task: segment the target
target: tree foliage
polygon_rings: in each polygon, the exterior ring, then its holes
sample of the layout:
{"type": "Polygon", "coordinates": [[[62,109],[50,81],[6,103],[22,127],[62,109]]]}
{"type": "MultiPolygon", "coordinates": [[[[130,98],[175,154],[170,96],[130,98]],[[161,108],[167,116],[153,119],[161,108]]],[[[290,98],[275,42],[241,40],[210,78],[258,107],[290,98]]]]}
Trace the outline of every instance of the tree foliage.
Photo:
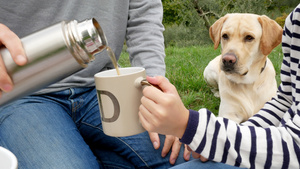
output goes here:
{"type": "Polygon", "coordinates": [[[211,23],[223,16],[227,13],[252,13],[269,15],[271,18],[280,16],[282,12],[283,13],[289,13],[299,3],[298,0],[291,0],[287,1],[277,0],[162,0],[164,8],[164,24],[183,24],[187,25],[194,24],[195,21],[202,19],[206,27],[210,27],[211,23]]]}
{"type": "Polygon", "coordinates": [[[299,3],[298,0],[290,0],[286,1],[280,0],[162,0],[163,5],[164,9],[164,18],[163,22],[166,27],[166,31],[164,32],[165,38],[165,46],[182,46],[199,45],[203,45],[211,43],[208,31],[210,26],[218,19],[228,13],[253,13],[261,15],[264,14],[275,20],[282,25],[288,13],[290,13],[297,5],[299,3]]]}

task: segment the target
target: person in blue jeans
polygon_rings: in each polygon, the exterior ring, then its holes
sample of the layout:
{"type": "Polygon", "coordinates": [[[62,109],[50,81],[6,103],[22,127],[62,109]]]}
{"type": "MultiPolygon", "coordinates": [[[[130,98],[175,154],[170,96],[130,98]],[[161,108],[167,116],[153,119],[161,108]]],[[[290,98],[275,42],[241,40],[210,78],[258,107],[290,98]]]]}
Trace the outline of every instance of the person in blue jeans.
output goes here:
{"type": "Polygon", "coordinates": [[[174,169],[184,169],[199,168],[203,169],[214,168],[224,168],[228,169],[241,168],[289,169],[293,169],[300,168],[300,81],[300,7],[300,3],[286,19],[282,39],[282,50],[284,55],[281,70],[281,83],[278,88],[277,93],[271,100],[267,102],[259,112],[249,119],[241,124],[237,124],[233,121],[225,118],[217,117],[210,111],[204,108],[198,111],[186,109],[179,96],[176,89],[168,80],[161,76],[155,77],[147,77],[148,81],[153,84],[159,86],[161,90],[151,87],[146,87],[143,91],[144,97],[141,99],[142,103],[139,114],[140,119],[143,125],[148,131],[157,132],[163,134],[170,134],[179,137],[181,142],[187,144],[195,153],[196,157],[202,160],[194,160],[174,167],[174,169]],[[205,163],[206,159],[211,160],[205,163]]]}
{"type": "MultiPolygon", "coordinates": [[[[160,135],[146,132],[138,135],[120,138],[107,136],[103,132],[93,76],[98,72],[114,68],[106,52],[101,52],[88,67],[79,71],[60,81],[30,95],[0,107],[0,145],[12,151],[17,157],[20,169],[28,168],[33,169],[53,168],[58,169],[125,168],[168,168],[176,164],[183,163],[191,157],[189,151],[184,151],[184,147],[176,137],[160,135]]],[[[94,0],[84,1],[80,0],[64,1],[34,0],[29,1],[5,0],[0,0],[0,45],[7,48],[18,65],[24,65],[28,61],[19,39],[36,31],[64,20],[68,21],[73,20],[81,21],[91,18],[95,18],[101,26],[106,36],[109,47],[115,52],[117,58],[119,58],[125,40],[132,66],[144,67],[148,76],[165,75],[163,27],[162,22],[162,15],[163,11],[161,1],[157,0],[108,0],[94,0]]],[[[0,56],[0,93],[13,91],[13,82],[6,72],[5,67],[0,56]]]]}

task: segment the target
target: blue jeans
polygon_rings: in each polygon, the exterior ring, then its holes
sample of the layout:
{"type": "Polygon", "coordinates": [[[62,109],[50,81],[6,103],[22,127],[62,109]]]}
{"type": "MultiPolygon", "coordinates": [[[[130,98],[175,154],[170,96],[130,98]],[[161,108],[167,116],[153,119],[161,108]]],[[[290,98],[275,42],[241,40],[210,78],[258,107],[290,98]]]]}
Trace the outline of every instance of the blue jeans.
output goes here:
{"type": "MultiPolygon", "coordinates": [[[[0,146],[5,147],[14,153],[18,159],[20,169],[26,168],[35,169],[49,168],[72,169],[107,168],[168,168],[172,166],[169,163],[170,152],[166,158],[161,158],[161,153],[165,136],[160,136],[161,142],[161,146],[159,150],[154,149],[150,140],[147,132],[134,136],[117,138],[108,136],[103,133],[95,88],[72,88],[67,90],[52,93],[45,95],[36,95],[25,97],[6,106],[0,108],[0,146]]],[[[183,147],[177,160],[177,164],[184,162],[183,147]]]]}
{"type": "Polygon", "coordinates": [[[187,162],[183,164],[178,165],[171,168],[172,169],[197,169],[195,168],[200,169],[238,169],[240,168],[236,167],[221,163],[219,163],[211,161],[204,162],[204,163],[199,160],[194,160],[187,162]]]}

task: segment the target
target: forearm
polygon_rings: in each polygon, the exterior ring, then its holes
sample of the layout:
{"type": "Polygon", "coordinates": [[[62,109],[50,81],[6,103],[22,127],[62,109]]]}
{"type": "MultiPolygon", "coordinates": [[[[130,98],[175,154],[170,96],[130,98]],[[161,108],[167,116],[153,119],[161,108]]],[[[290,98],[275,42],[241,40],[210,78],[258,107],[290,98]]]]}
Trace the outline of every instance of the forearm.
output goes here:
{"type": "Polygon", "coordinates": [[[130,56],[131,64],[134,66],[140,66],[145,68],[147,75],[153,76],[160,75],[165,76],[165,64],[164,59],[165,57],[163,32],[164,28],[162,24],[162,20],[163,12],[161,1],[156,0],[152,1],[140,0],[131,1],[129,15],[127,33],[126,38],[126,42],[128,47],[127,50],[130,56]]]}
{"type": "Polygon", "coordinates": [[[284,127],[273,127],[265,128],[250,126],[239,126],[234,122],[227,119],[216,117],[209,111],[205,109],[201,109],[199,113],[191,110],[187,129],[181,140],[184,143],[189,145],[192,150],[211,160],[241,167],[252,168],[250,167],[263,168],[280,168],[284,166],[292,168],[299,168],[299,158],[297,154],[299,151],[299,137],[294,133],[295,138],[291,132],[294,131],[300,131],[300,129],[287,125],[284,127]]]}

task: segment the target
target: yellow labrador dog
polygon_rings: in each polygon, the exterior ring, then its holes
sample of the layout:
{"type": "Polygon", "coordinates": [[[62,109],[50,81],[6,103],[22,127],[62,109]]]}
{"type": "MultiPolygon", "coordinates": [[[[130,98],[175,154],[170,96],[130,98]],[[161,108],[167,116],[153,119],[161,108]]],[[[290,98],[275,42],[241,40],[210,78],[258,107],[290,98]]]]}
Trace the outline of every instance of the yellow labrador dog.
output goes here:
{"type": "Polygon", "coordinates": [[[269,101],[276,93],[277,87],[275,76],[275,71],[272,63],[267,57],[274,48],[281,43],[282,33],[282,28],[273,20],[263,15],[262,16],[253,14],[239,14],[228,14],[218,20],[211,26],[209,31],[211,39],[214,43],[214,48],[217,49],[220,42],[222,50],[222,53],[210,62],[204,70],[204,77],[207,83],[211,86],[215,96],[219,96],[221,101],[219,109],[219,116],[231,119],[237,123],[241,123],[256,113],[261,109],[265,102],[269,101]]]}

